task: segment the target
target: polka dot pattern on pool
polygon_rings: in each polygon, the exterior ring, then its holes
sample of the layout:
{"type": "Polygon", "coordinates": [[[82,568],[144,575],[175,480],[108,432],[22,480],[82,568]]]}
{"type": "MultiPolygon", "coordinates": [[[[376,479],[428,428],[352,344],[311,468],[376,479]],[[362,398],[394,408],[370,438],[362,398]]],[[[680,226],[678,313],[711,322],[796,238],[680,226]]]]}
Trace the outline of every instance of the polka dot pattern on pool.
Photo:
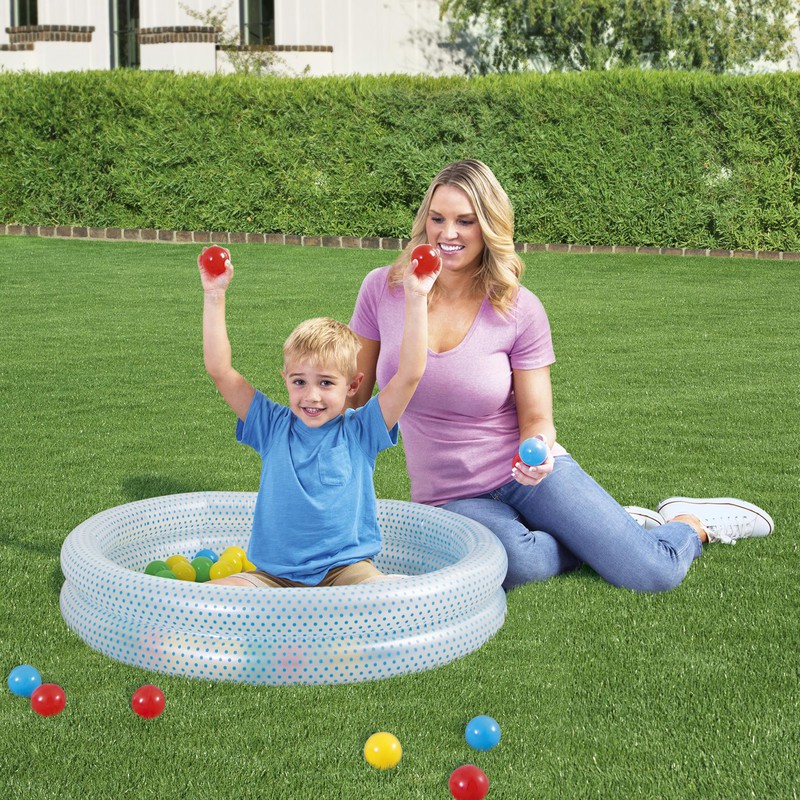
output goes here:
{"type": "Polygon", "coordinates": [[[181,494],[138,501],[100,512],[72,530],[60,551],[64,581],[59,602],[66,624],[90,646],[116,660],[153,671],[203,679],[262,684],[338,684],[378,679],[443,665],[476,650],[501,628],[507,608],[502,585],[507,566],[506,554],[496,537],[481,524],[444,510],[403,501],[378,500],[378,518],[385,546],[374,562],[384,573],[402,573],[408,578],[359,586],[287,589],[232,587],[163,579],[143,573],[148,562],[178,553],[190,558],[203,547],[219,552],[231,545],[247,547],[257,494],[221,492],[181,494]]]}

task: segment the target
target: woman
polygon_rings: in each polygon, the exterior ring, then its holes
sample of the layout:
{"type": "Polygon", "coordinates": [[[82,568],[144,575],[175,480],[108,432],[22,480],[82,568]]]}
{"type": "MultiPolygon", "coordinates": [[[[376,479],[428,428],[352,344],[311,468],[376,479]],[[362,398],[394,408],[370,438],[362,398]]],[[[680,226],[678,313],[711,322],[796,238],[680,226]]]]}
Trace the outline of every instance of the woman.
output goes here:
{"type": "Polygon", "coordinates": [[[442,507],[479,521],[499,536],[509,558],[506,589],[573,570],[585,562],[612,585],[650,593],[677,587],[706,542],[768,535],[775,526],[767,513],[748,502],[724,498],[701,500],[669,498],[655,512],[636,508],[629,513],[587,475],[556,440],[549,367],[555,361],[547,316],[539,299],[519,283],[524,267],[514,248],[513,211],[509,199],[490,169],[480,161],[468,160],[447,165],[432,182],[417,213],[409,246],[392,266],[373,270],[363,281],[350,325],[361,341],[358,370],[365,374],[353,405],[366,404],[376,382],[382,387],[396,369],[403,326],[402,274],[412,248],[427,241],[439,250],[443,269],[429,296],[428,366],[400,424],[411,483],[412,500],[442,507]],[[521,441],[536,436],[548,444],[548,457],[539,467],[510,466],[521,441]]]}

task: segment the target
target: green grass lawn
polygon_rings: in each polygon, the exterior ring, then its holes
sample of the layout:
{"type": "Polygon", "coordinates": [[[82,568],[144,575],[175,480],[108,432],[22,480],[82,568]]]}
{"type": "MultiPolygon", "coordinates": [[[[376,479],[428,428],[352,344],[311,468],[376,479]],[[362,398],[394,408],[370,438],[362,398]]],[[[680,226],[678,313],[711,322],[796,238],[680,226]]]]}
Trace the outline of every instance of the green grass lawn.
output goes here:
{"type": "MultiPolygon", "coordinates": [[[[256,491],[259,457],[234,441],[234,419],[202,368],[201,292],[195,261],[200,246],[5,238],[0,299],[0,390],[2,398],[0,509],[0,673],[27,662],[67,691],[67,708],[57,718],[39,718],[21,698],[0,687],[0,770],[5,798],[307,798],[317,800],[448,798],[448,774],[463,762],[481,765],[491,780],[490,800],[544,798],[796,798],[800,789],[800,719],[798,526],[800,522],[800,336],[798,332],[800,264],[791,262],[633,256],[527,255],[526,283],[548,308],[558,360],[552,370],[559,441],[622,502],[650,506],[672,494],[741,496],[767,507],[777,524],[769,539],[708,548],[678,589],[661,595],[638,595],[603,584],[588,570],[510,592],[506,624],[490,642],[466,658],[434,670],[373,683],[330,687],[253,687],[150,674],[95,653],[65,627],[58,609],[60,544],[77,524],[103,509],[145,497],[198,490],[256,491]],[[399,767],[380,773],[365,764],[360,750],[375,730],[391,730],[405,747],[399,767]],[[471,752],[463,737],[465,722],[479,713],[497,718],[503,734],[499,747],[486,753],[471,752]],[[141,720],[130,711],[131,694],[148,681],[164,689],[168,710],[154,721],[141,720]]],[[[244,245],[232,248],[237,272],[229,294],[228,319],[236,366],[257,386],[285,401],[279,372],[282,341],[300,319],[325,314],[348,320],[361,278],[393,253],[244,245]]],[[[402,449],[380,455],[376,475],[378,496],[409,499],[402,449]]]]}

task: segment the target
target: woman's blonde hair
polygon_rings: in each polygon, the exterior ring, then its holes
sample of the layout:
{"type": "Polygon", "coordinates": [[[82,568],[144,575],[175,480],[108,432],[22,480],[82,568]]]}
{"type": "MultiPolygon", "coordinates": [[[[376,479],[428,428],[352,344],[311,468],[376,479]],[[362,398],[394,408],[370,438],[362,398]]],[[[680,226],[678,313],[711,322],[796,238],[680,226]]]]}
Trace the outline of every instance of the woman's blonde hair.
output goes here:
{"type": "MultiPolygon", "coordinates": [[[[486,295],[497,311],[505,316],[512,308],[524,269],[524,264],[514,248],[514,212],[509,198],[490,168],[478,160],[464,160],[449,164],[433,179],[417,212],[409,244],[390,269],[390,285],[396,286],[402,283],[402,274],[409,261],[411,252],[415,246],[427,242],[426,225],[434,192],[439,186],[450,185],[461,189],[469,198],[478,220],[485,245],[481,264],[475,275],[475,291],[486,295]]],[[[434,284],[428,301],[435,297],[439,284],[434,284]]]]}
{"type": "Polygon", "coordinates": [[[322,317],[307,320],[299,324],[289,336],[283,346],[284,368],[288,366],[289,362],[307,360],[314,364],[332,365],[349,380],[357,374],[357,356],[361,346],[358,337],[349,327],[332,318],[322,317]]]}

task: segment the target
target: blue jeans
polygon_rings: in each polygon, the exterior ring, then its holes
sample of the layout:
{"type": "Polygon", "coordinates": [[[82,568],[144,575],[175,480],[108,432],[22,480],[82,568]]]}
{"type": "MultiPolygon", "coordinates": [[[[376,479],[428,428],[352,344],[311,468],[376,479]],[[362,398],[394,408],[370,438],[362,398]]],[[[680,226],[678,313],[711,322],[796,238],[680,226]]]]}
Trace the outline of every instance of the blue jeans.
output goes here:
{"type": "Polygon", "coordinates": [[[528,582],[539,581],[577,568],[585,563],[610,584],[642,592],[658,592],[672,589],[680,584],[692,563],[702,552],[701,540],[690,525],[680,522],[671,522],[647,531],[641,526],[568,455],[555,457],[554,471],[535,487],[524,486],[513,480],[496,490],[479,497],[452,501],[441,507],[478,521],[495,533],[506,549],[509,567],[503,588],[510,589],[528,582]]]}

